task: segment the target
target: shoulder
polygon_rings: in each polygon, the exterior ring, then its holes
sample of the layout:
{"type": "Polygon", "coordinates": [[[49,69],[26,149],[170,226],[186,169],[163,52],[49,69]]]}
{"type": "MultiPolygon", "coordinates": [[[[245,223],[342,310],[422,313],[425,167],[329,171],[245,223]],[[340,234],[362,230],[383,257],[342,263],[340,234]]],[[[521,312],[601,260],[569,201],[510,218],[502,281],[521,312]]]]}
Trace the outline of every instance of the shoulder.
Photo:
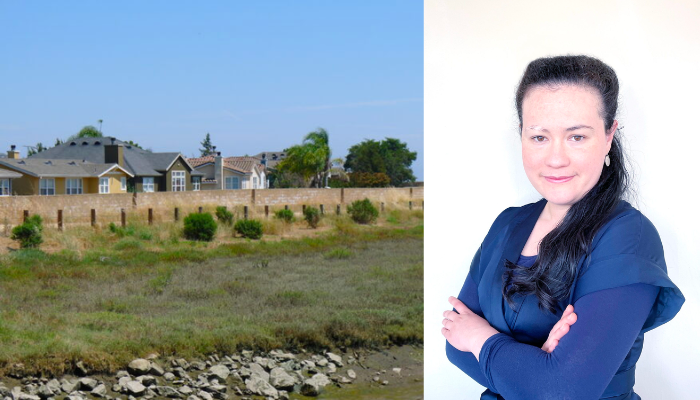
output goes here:
{"type": "Polygon", "coordinates": [[[609,217],[605,224],[596,235],[592,244],[591,263],[620,255],[632,255],[658,263],[664,264],[663,249],[661,239],[653,223],[637,209],[624,200],[618,206],[609,217]]]}

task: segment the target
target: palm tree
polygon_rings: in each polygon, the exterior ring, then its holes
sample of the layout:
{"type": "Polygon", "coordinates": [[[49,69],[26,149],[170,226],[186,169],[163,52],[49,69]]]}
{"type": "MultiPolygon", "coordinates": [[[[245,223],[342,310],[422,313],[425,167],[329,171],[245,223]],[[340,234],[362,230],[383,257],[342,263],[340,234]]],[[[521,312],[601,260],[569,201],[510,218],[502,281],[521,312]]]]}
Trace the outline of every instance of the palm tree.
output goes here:
{"type": "Polygon", "coordinates": [[[308,133],[304,138],[303,145],[309,147],[309,153],[313,159],[312,164],[316,166],[314,176],[316,187],[320,187],[325,177],[325,186],[327,186],[327,176],[332,166],[331,161],[331,151],[329,145],[329,137],[327,131],[322,128],[318,128],[319,130],[308,133]]]}
{"type": "Polygon", "coordinates": [[[296,145],[286,149],[286,158],[280,162],[277,167],[281,172],[289,172],[301,175],[308,186],[321,187],[324,176],[330,171],[331,165],[330,157],[331,153],[328,143],[328,134],[322,127],[316,131],[310,132],[305,136],[301,145],[296,145]]]}

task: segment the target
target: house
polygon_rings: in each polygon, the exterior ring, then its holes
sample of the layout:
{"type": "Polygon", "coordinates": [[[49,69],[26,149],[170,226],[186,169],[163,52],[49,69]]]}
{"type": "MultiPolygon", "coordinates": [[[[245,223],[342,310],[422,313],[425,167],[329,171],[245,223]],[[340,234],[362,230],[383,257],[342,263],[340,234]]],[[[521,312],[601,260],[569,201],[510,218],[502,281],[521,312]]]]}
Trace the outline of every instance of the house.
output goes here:
{"type": "Polygon", "coordinates": [[[278,151],[276,152],[262,152],[254,156],[253,157],[259,160],[261,164],[265,165],[267,169],[268,168],[276,168],[277,164],[286,157],[286,151],[278,151]]]}
{"type": "Polygon", "coordinates": [[[147,151],[112,137],[101,137],[97,138],[82,138],[61,144],[28,157],[27,160],[41,159],[60,160],[80,160],[96,164],[116,164],[132,175],[127,181],[128,191],[144,192],[181,191],[200,190],[203,174],[195,171],[182,154],[175,152],[153,152],[147,151]]]}
{"type": "Polygon", "coordinates": [[[265,168],[256,157],[223,157],[218,153],[215,155],[187,159],[188,163],[193,166],[195,170],[204,174],[201,186],[202,190],[243,189],[263,189],[268,187],[265,168]]]}
{"type": "Polygon", "coordinates": [[[0,159],[0,194],[5,195],[15,194],[20,195],[49,195],[66,194],[71,195],[87,193],[127,193],[127,180],[134,176],[116,163],[92,163],[84,160],[62,159],[21,159],[13,145],[6,158],[0,159]]]}

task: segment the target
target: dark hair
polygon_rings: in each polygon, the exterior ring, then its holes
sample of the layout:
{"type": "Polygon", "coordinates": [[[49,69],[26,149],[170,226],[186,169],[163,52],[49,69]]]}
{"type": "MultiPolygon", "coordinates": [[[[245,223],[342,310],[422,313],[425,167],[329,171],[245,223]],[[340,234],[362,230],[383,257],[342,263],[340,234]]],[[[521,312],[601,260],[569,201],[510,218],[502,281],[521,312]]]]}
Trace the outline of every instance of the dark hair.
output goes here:
{"type": "MultiPolygon", "coordinates": [[[[523,267],[506,260],[502,291],[511,308],[515,308],[514,295],[537,295],[540,309],[556,314],[557,302],[568,297],[576,274],[579,260],[588,253],[594,236],[605,223],[609,215],[616,207],[628,189],[629,176],[626,169],[619,135],[615,134],[609,153],[610,165],[604,167],[597,183],[583,198],[570,207],[562,221],[540,241],[537,259],[531,268],[523,267]]],[[[613,125],[618,105],[619,84],[614,70],[600,60],[586,56],[558,56],[534,60],[527,66],[516,92],[516,106],[521,127],[523,100],[531,88],[544,86],[577,85],[592,88],[601,96],[602,108],[600,112],[607,134],[613,125]]]]}

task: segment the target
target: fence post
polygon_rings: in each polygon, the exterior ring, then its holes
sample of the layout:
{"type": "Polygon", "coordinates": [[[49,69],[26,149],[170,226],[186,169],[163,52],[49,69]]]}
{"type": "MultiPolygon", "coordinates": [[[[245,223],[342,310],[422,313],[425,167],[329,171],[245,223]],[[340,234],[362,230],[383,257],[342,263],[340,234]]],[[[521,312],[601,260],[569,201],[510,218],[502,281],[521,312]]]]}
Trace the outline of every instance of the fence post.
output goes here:
{"type": "Polygon", "coordinates": [[[324,205],[322,204],[319,205],[320,214],[323,215],[324,215],[324,205]]]}
{"type": "Polygon", "coordinates": [[[244,206],[244,219],[247,220],[248,218],[248,206],[244,206]]]}
{"type": "Polygon", "coordinates": [[[385,203],[383,202],[380,203],[381,213],[384,213],[385,209],[385,203]]]}
{"type": "Polygon", "coordinates": [[[424,210],[424,199],[421,203],[421,209],[424,210]]]}
{"type": "Polygon", "coordinates": [[[91,227],[95,227],[96,223],[96,210],[91,208],[90,213],[91,227]]]}
{"type": "Polygon", "coordinates": [[[148,210],[148,225],[152,225],[153,223],[153,210],[154,209],[150,208],[148,210]]]}
{"type": "Polygon", "coordinates": [[[267,205],[265,205],[265,218],[267,219],[269,216],[269,206],[267,205]]]}
{"type": "Polygon", "coordinates": [[[26,222],[29,216],[29,212],[28,210],[24,210],[23,213],[23,223],[26,222]]]}
{"type": "Polygon", "coordinates": [[[341,213],[341,206],[339,203],[336,208],[336,215],[340,215],[341,213]]]}
{"type": "Polygon", "coordinates": [[[63,231],[63,210],[59,209],[58,211],[57,209],[57,223],[58,229],[59,231],[63,231]]]}
{"type": "Polygon", "coordinates": [[[410,201],[408,202],[409,210],[412,210],[412,201],[410,201]]]}
{"type": "Polygon", "coordinates": [[[125,209],[122,208],[121,211],[121,225],[124,229],[126,226],[126,213],[125,209]]]}
{"type": "Polygon", "coordinates": [[[304,213],[306,209],[306,205],[304,203],[302,206],[302,214],[304,213]]]}
{"type": "Polygon", "coordinates": [[[285,205],[285,210],[288,210],[289,208],[289,206],[287,205],[285,205]]]}
{"type": "Polygon", "coordinates": [[[198,208],[198,213],[200,213],[200,215],[203,211],[203,207],[201,206],[199,207],[198,208]]]}
{"type": "Polygon", "coordinates": [[[180,208],[176,207],[174,209],[174,221],[176,221],[176,223],[179,219],[179,209],[180,208]]]}

